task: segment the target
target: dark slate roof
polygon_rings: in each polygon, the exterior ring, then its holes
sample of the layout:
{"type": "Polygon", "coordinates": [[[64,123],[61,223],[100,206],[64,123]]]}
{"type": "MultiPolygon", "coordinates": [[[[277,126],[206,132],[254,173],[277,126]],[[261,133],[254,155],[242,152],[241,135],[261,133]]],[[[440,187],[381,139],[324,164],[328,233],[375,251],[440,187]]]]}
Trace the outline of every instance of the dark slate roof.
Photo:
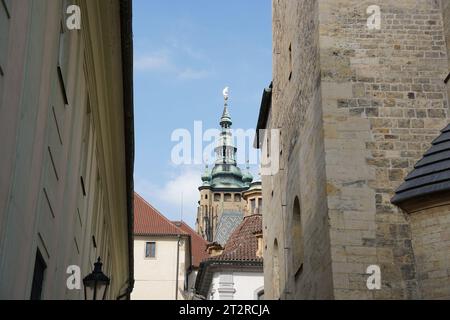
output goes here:
{"type": "Polygon", "coordinates": [[[401,207],[405,203],[411,200],[416,200],[422,197],[428,197],[434,194],[439,194],[443,192],[450,191],[450,124],[442,130],[442,134],[432,142],[432,147],[425,153],[423,158],[416,164],[412,172],[406,177],[405,181],[396,191],[396,193],[392,200],[392,203],[401,207]]]}
{"type": "Polygon", "coordinates": [[[262,233],[262,215],[256,213],[255,215],[247,216],[231,235],[221,255],[212,257],[201,262],[199,270],[196,278],[195,289],[196,293],[206,297],[215,272],[222,270],[238,270],[242,271],[244,269],[248,272],[252,272],[263,273],[263,257],[257,256],[258,246],[258,240],[257,235],[262,233]]]}
{"type": "Polygon", "coordinates": [[[223,246],[227,243],[228,239],[235,229],[239,226],[242,221],[244,217],[243,213],[238,211],[224,211],[221,216],[218,223],[216,230],[216,234],[214,240],[216,242],[223,246]]]}
{"type": "Polygon", "coordinates": [[[261,148],[261,137],[259,136],[260,130],[265,129],[266,129],[267,122],[272,103],[272,96],[273,82],[271,82],[269,87],[264,89],[263,92],[260,109],[257,124],[255,138],[253,147],[258,149],[261,148]]]}

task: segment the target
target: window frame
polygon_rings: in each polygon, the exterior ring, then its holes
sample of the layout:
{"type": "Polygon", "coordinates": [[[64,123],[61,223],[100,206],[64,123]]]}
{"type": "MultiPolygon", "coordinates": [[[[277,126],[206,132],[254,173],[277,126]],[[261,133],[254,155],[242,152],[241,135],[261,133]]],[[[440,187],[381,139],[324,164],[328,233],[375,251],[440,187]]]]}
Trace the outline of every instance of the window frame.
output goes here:
{"type": "Polygon", "coordinates": [[[291,237],[291,241],[296,247],[292,246],[291,254],[293,273],[296,281],[303,272],[304,263],[305,259],[304,244],[303,223],[301,215],[302,212],[301,207],[301,200],[297,195],[294,199],[294,202],[292,212],[291,237]]]}
{"type": "MultiPolygon", "coordinates": [[[[144,258],[147,259],[156,259],[157,254],[156,251],[156,241],[145,241],[144,250],[144,258]],[[148,257],[147,254],[147,245],[149,244],[153,244],[154,246],[154,254],[153,256],[149,255],[148,257]]],[[[151,254],[151,250],[150,253],[151,254]]]]}

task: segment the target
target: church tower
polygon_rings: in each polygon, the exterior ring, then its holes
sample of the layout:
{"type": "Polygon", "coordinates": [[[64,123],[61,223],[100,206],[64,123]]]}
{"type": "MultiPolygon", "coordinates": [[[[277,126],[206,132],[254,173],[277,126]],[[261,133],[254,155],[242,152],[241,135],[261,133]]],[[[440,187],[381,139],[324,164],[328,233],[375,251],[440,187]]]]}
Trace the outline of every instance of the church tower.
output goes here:
{"type": "Polygon", "coordinates": [[[215,161],[214,166],[211,171],[207,165],[204,173],[201,178],[203,182],[199,188],[200,194],[196,225],[198,233],[207,241],[214,242],[224,245],[232,231],[240,224],[247,210],[247,201],[243,198],[243,193],[250,188],[253,178],[249,171],[242,173],[241,169],[237,166],[236,157],[237,149],[234,144],[231,130],[232,120],[228,108],[228,87],[224,91],[224,107],[220,122],[221,131],[215,151],[215,161]]]}

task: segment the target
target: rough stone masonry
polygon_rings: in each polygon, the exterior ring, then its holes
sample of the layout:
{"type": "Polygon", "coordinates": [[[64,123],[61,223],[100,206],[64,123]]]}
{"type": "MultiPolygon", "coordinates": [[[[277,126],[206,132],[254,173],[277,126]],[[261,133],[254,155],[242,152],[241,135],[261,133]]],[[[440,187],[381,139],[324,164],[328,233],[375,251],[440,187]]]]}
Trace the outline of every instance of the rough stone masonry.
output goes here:
{"type": "MultiPolygon", "coordinates": [[[[448,94],[444,80],[450,71],[448,53],[450,5],[448,0],[307,0],[301,1],[273,0],[273,76],[272,103],[265,128],[280,129],[280,170],[275,174],[263,177],[265,257],[265,293],[268,298],[299,299],[397,299],[450,298],[450,285],[444,289],[439,283],[449,283],[450,265],[436,265],[435,275],[441,277],[439,281],[424,283],[419,272],[413,242],[411,220],[417,218],[403,212],[390,202],[394,192],[443,128],[449,123],[448,94]],[[382,285],[381,290],[368,290],[366,269],[370,265],[380,265],[382,285]],[[367,7],[380,6],[380,29],[369,29],[367,7]],[[300,239],[292,229],[295,223],[293,209],[296,199],[300,204],[302,234],[300,239]],[[302,246],[302,265],[296,265],[294,258],[297,246],[302,246]]],[[[441,225],[430,226],[430,232],[449,234],[441,225]]],[[[450,255],[442,260],[450,261],[450,255]]]]}

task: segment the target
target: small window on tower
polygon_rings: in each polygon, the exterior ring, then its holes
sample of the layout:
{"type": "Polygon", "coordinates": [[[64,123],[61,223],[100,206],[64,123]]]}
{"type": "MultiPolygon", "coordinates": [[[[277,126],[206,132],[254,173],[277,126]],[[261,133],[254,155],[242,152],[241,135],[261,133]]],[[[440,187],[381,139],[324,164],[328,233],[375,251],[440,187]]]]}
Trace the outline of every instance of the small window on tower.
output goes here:
{"type": "Polygon", "coordinates": [[[292,77],[292,46],[293,45],[289,44],[289,66],[290,70],[288,80],[290,81],[292,77]]]}
{"type": "Polygon", "coordinates": [[[241,195],[239,194],[235,194],[235,202],[241,202],[241,195]]]}
{"type": "Polygon", "coordinates": [[[254,214],[255,213],[256,205],[256,199],[252,199],[250,200],[251,214],[254,214]]]}
{"type": "Polygon", "coordinates": [[[222,196],[218,193],[217,193],[215,194],[214,195],[214,201],[220,201],[221,197],[222,196]]]}
{"type": "Polygon", "coordinates": [[[228,193],[224,195],[224,201],[227,202],[231,202],[232,200],[232,195],[228,193]]]}

